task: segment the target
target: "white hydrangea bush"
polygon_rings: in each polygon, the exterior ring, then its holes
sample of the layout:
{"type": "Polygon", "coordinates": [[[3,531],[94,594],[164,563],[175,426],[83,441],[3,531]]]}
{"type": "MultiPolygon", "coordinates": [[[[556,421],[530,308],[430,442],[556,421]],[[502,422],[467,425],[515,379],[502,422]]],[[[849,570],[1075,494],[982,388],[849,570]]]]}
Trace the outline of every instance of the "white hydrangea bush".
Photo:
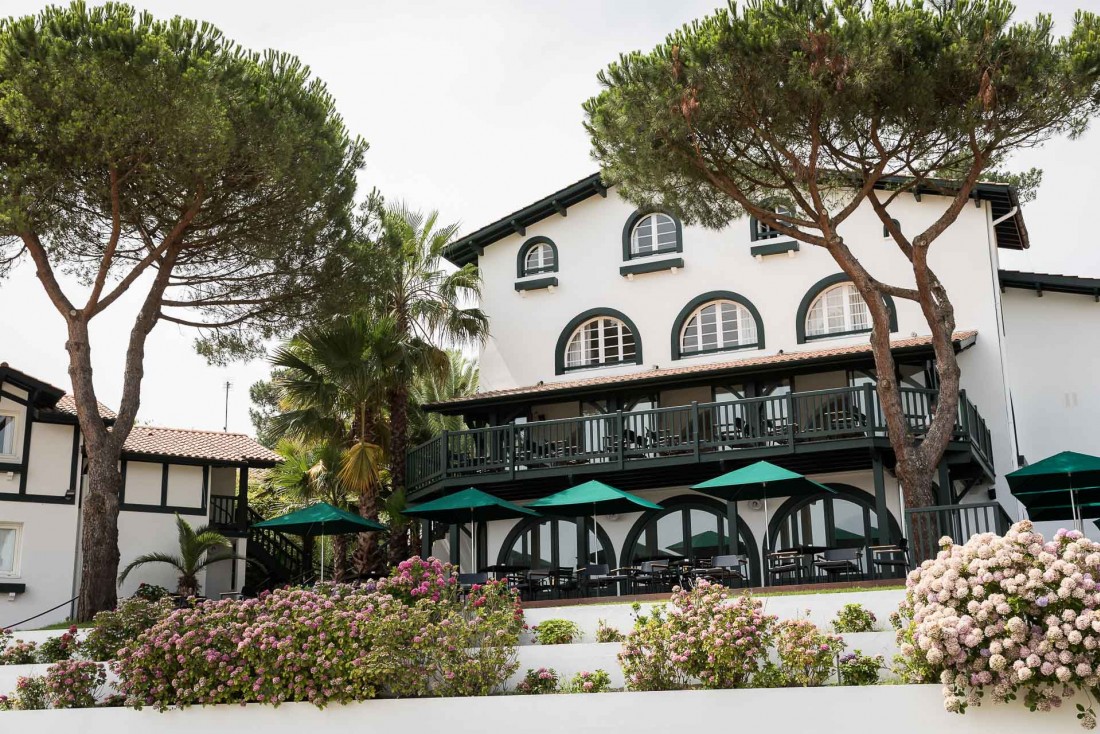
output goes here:
{"type": "Polygon", "coordinates": [[[991,533],[976,535],[963,545],[955,545],[950,538],[940,539],[941,552],[908,575],[906,597],[900,608],[899,638],[902,668],[912,681],[937,676],[944,686],[945,709],[961,713],[987,696],[997,701],[1022,700],[1031,710],[1046,711],[1059,706],[1077,691],[1086,693],[1090,706],[1078,705],[1078,718],[1086,729],[1095,728],[1096,718],[1090,702],[1100,682],[1100,574],[1100,545],[1076,531],[1061,530],[1048,542],[1026,520],[1015,524],[1003,538],[991,533]]]}

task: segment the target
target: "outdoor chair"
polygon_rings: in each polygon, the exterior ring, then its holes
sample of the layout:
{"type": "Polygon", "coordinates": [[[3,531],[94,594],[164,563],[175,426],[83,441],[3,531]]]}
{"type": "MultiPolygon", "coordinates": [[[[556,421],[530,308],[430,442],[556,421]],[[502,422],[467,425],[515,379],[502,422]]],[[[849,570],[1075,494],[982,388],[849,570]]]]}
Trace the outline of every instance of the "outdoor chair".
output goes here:
{"type": "Polygon", "coordinates": [[[905,576],[911,567],[907,538],[900,538],[896,545],[872,547],[872,574],[874,578],[897,578],[905,576]]]}
{"type": "Polygon", "coordinates": [[[790,583],[797,582],[802,570],[801,553],[794,551],[779,551],[767,555],[767,573],[770,586],[785,580],[790,583]]]}
{"type": "Polygon", "coordinates": [[[465,594],[469,592],[472,586],[477,585],[485,585],[488,581],[488,574],[483,571],[478,573],[460,573],[458,576],[458,582],[461,593],[465,594]]]}
{"type": "Polygon", "coordinates": [[[551,587],[551,594],[559,598],[565,598],[575,593],[578,588],[577,579],[575,578],[573,569],[564,567],[556,567],[549,572],[548,581],[551,587]]]}
{"type": "Polygon", "coordinates": [[[578,582],[580,591],[583,596],[589,596],[594,589],[597,596],[601,595],[602,590],[608,588],[617,589],[620,582],[629,581],[630,576],[612,574],[609,569],[609,564],[592,564],[578,571],[578,582]]]}
{"type": "Polygon", "coordinates": [[[638,571],[632,579],[636,588],[644,589],[646,593],[652,593],[658,591],[662,591],[671,586],[671,579],[669,575],[669,565],[667,561],[645,561],[640,564],[638,571]]]}
{"type": "Polygon", "coordinates": [[[705,579],[711,582],[729,586],[736,584],[746,585],[748,577],[748,558],[744,555],[720,555],[714,557],[706,567],[695,569],[692,575],[697,579],[705,579]]]}
{"type": "Polygon", "coordinates": [[[855,548],[837,548],[824,551],[819,559],[814,561],[813,565],[816,571],[827,576],[830,581],[837,581],[841,575],[849,579],[854,575],[858,578],[863,578],[863,547],[855,548]]]}

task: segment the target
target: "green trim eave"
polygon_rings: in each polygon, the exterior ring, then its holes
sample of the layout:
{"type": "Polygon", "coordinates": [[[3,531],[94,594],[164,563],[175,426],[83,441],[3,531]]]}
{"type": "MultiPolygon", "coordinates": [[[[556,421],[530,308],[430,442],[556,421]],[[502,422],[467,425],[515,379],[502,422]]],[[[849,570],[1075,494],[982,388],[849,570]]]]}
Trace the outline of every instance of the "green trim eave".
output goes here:
{"type": "Polygon", "coordinates": [[[1100,301],[1100,278],[1091,278],[1058,274],[1050,274],[1005,270],[998,270],[999,281],[1002,292],[1008,288],[1034,291],[1037,296],[1041,296],[1045,292],[1052,292],[1093,296],[1095,300],[1100,301]]]}
{"type": "Polygon", "coordinates": [[[558,277],[548,277],[516,282],[514,287],[517,292],[539,290],[558,286],[558,277]]]}
{"type": "MultiPolygon", "coordinates": [[[[595,173],[454,241],[444,249],[444,257],[457,266],[476,263],[484,248],[513,234],[519,233],[524,236],[525,228],[554,215],[566,216],[568,207],[578,204],[595,195],[605,196],[613,185],[602,180],[599,173],[595,173]]],[[[1010,249],[1026,249],[1029,245],[1028,233],[1019,208],[1019,201],[1015,187],[1004,183],[983,182],[975,185],[973,195],[977,200],[990,202],[992,220],[1014,214],[994,227],[998,247],[1010,249]]],[[[941,190],[950,189],[950,181],[928,180],[927,184],[913,188],[913,194],[942,195],[941,190]]],[[[907,180],[901,177],[888,177],[880,180],[875,188],[882,190],[892,188],[907,180]]]]}
{"type": "Polygon", "coordinates": [[[674,269],[683,269],[685,265],[685,260],[682,257],[652,261],[640,261],[621,266],[619,270],[620,275],[624,277],[631,275],[659,272],[674,269]]]}
{"type": "Polygon", "coordinates": [[[517,255],[517,278],[521,278],[533,275],[554,272],[558,272],[559,268],[559,254],[557,246],[549,237],[541,236],[536,236],[530,238],[523,243],[518,250],[517,255]],[[539,244],[546,244],[551,247],[553,254],[554,262],[551,268],[545,269],[530,273],[526,271],[525,263],[526,257],[531,248],[539,244]]]}
{"type": "MultiPolygon", "coordinates": [[[[829,338],[835,338],[863,333],[869,333],[871,329],[838,333],[834,333],[811,336],[806,336],[806,320],[809,308],[817,296],[827,288],[842,283],[851,281],[850,277],[842,272],[821,279],[810,288],[803,297],[796,313],[796,340],[798,344],[829,338]]],[[[888,295],[884,294],[883,299],[889,313],[889,321],[890,333],[896,333],[898,329],[896,309],[893,299],[888,295]]]]}
{"type": "Polygon", "coordinates": [[[750,247],[750,252],[753,257],[760,256],[766,256],[799,251],[800,247],[798,241],[793,239],[779,242],[770,242],[767,244],[754,245],[750,247]]]}
{"type": "Polygon", "coordinates": [[[765,334],[764,323],[759,311],[749,299],[738,293],[730,291],[717,290],[701,294],[690,301],[682,308],[674,320],[671,336],[671,354],[673,360],[679,360],[685,357],[691,357],[724,352],[752,349],[763,349],[765,345],[765,334]],[[680,346],[680,338],[686,320],[700,307],[707,303],[718,300],[727,300],[737,303],[745,308],[754,319],[757,335],[757,341],[751,344],[741,345],[735,347],[682,354],[680,346]]]}
{"type": "MultiPolygon", "coordinates": [[[[637,209],[629,216],[624,225],[622,233],[622,255],[625,262],[675,253],[683,253],[683,234],[681,220],[671,213],[662,209],[637,209]],[[640,219],[650,214],[659,214],[667,216],[672,219],[675,225],[675,247],[650,253],[636,255],[632,253],[632,235],[634,227],[640,219]]],[[[655,272],[651,270],[644,270],[638,272],[655,272]]],[[[652,234],[656,240],[656,231],[652,234]]],[[[620,272],[625,275],[620,268],[620,272]]]]}
{"type": "Polygon", "coordinates": [[[627,326],[633,334],[635,339],[635,358],[632,362],[639,365],[643,364],[643,348],[641,335],[633,321],[627,316],[618,310],[606,307],[600,307],[587,310],[576,316],[564,327],[560,334],[555,347],[555,375],[586,370],[591,370],[632,363],[628,361],[605,365],[595,365],[567,370],[565,366],[565,352],[569,339],[579,326],[590,319],[601,316],[605,316],[617,319],[627,326]]]}

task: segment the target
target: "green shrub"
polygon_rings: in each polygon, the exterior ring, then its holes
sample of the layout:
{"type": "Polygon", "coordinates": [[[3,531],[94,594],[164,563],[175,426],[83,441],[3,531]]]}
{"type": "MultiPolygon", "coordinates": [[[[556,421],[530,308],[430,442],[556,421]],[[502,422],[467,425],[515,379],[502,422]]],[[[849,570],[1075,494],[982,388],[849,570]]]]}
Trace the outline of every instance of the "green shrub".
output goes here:
{"type": "Polygon", "coordinates": [[[792,619],[780,622],[776,628],[775,643],[779,661],[777,666],[769,664],[769,668],[761,678],[760,683],[772,686],[812,687],[823,685],[835,671],[837,656],[845,649],[844,640],[837,635],[823,632],[808,619],[792,619]]]}
{"type": "Polygon", "coordinates": [[[864,655],[860,650],[856,650],[852,653],[846,653],[840,656],[838,667],[839,678],[842,685],[854,686],[873,685],[878,684],[880,671],[884,666],[884,659],[881,655],[873,657],[864,655]]]}
{"type": "Polygon", "coordinates": [[[604,643],[623,642],[625,638],[624,634],[619,630],[610,626],[602,619],[600,619],[597,626],[596,637],[597,642],[604,643]]]}
{"type": "Polygon", "coordinates": [[[173,596],[172,592],[162,586],[141,582],[132,596],[149,602],[156,602],[173,596]]]}
{"type": "Polygon", "coordinates": [[[834,631],[838,633],[857,633],[875,631],[877,622],[877,618],[874,614],[857,603],[848,603],[840,610],[833,622],[834,631]]]}
{"type": "Polygon", "coordinates": [[[664,606],[655,605],[647,614],[640,614],[640,605],[634,603],[635,621],[633,629],[626,634],[622,650],[617,656],[629,690],[646,691],[680,690],[688,687],[688,676],[683,667],[674,657],[672,641],[664,606]]]}
{"type": "Polygon", "coordinates": [[[554,669],[542,667],[536,670],[528,669],[523,680],[516,686],[516,691],[523,694],[547,694],[557,692],[559,684],[559,675],[554,669]]]}
{"type": "Polygon", "coordinates": [[[548,619],[531,629],[540,645],[570,644],[580,636],[580,628],[575,622],[563,619],[548,619]]]}
{"type": "Polygon", "coordinates": [[[82,657],[95,661],[111,661],[116,659],[120,650],[135,642],[143,633],[165,618],[175,610],[175,606],[170,598],[163,597],[155,601],[150,601],[135,595],[122,601],[117,609],[98,613],[93,619],[93,625],[81,645],[82,657]]]}
{"type": "Polygon", "coordinates": [[[610,676],[608,672],[602,669],[598,669],[592,672],[584,671],[578,673],[571,678],[564,690],[569,693],[598,693],[610,690],[610,676]]]}
{"type": "Polygon", "coordinates": [[[48,708],[50,696],[45,676],[28,676],[18,678],[16,685],[16,694],[13,707],[18,710],[43,710],[48,708]]]}
{"type": "Polygon", "coordinates": [[[62,635],[51,637],[39,644],[35,653],[36,662],[46,664],[59,662],[71,659],[80,648],[80,644],[76,638],[77,627],[73,624],[62,635]]]}

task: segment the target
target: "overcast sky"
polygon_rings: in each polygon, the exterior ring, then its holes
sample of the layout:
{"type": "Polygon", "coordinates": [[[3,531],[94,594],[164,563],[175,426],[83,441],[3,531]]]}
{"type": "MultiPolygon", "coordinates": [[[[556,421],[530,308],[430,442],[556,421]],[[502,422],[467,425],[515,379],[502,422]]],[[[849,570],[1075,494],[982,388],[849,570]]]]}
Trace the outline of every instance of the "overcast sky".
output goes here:
{"type": "MultiPolygon", "coordinates": [[[[275,48],[298,55],[328,86],[349,129],[371,143],[360,188],[378,187],[388,199],[404,199],[421,208],[438,208],[446,221],[460,221],[468,232],[595,171],[582,125],[581,103],[597,91],[596,73],[622,51],[651,48],[672,28],[712,11],[718,0],[469,0],[465,2],[416,0],[140,0],[132,3],[159,16],[181,15],[210,21],[247,48],[275,48]]],[[[1100,159],[1100,132],[1076,141],[1058,141],[1020,157],[1019,167],[1042,166],[1046,176],[1037,200],[1025,208],[1033,246],[1027,253],[1002,253],[1005,268],[1100,276],[1100,259],[1087,212],[1096,210],[1100,189],[1094,167],[1100,159]]],[[[192,351],[193,334],[172,324],[159,324],[149,338],[139,419],[163,426],[222,429],[225,381],[230,381],[228,429],[249,432],[247,387],[268,372],[262,360],[221,369],[209,366],[192,351]]],[[[69,387],[63,321],[45,297],[31,267],[23,265],[0,285],[0,360],[60,386],[69,387]]],[[[132,311],[99,316],[93,336],[95,379],[101,401],[114,407],[121,392],[122,345],[132,322],[132,311]]],[[[1045,2],[1022,0],[1020,18],[1055,7],[1055,23],[1067,28],[1076,6],[1100,12],[1100,0],[1045,2]]],[[[0,0],[0,14],[34,14],[44,3],[29,0],[0,0]]]]}

